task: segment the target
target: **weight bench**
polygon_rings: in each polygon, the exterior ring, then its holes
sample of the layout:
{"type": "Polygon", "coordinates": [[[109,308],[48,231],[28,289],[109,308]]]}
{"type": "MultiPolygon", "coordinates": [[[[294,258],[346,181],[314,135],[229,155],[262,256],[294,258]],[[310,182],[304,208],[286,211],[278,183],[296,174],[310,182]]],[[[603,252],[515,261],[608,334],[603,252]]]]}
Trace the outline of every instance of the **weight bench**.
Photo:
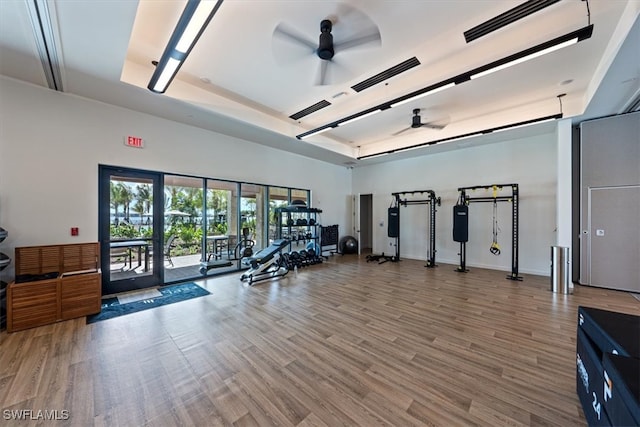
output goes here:
{"type": "Polygon", "coordinates": [[[280,239],[274,241],[270,246],[258,252],[252,257],[242,258],[242,264],[251,266],[249,270],[242,274],[240,281],[247,281],[250,286],[255,282],[272,278],[284,276],[289,272],[289,265],[286,261],[286,258],[282,256],[281,252],[290,242],[286,239],[280,239]]]}

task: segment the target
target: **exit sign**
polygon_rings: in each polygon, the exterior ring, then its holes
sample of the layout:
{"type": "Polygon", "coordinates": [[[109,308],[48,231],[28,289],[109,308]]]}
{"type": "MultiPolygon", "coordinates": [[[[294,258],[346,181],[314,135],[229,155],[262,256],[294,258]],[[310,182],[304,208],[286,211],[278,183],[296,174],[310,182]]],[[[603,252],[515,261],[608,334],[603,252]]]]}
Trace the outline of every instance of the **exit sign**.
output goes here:
{"type": "Polygon", "coordinates": [[[138,137],[132,136],[126,136],[124,139],[124,144],[127,146],[137,148],[142,148],[144,147],[144,143],[143,139],[138,137]]]}

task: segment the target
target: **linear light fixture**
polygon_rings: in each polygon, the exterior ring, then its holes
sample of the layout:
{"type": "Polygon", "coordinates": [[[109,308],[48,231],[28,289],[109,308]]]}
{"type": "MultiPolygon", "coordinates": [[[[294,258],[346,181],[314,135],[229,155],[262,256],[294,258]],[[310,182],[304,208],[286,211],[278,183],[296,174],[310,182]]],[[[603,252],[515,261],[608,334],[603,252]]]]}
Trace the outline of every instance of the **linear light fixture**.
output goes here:
{"type": "Polygon", "coordinates": [[[584,40],[590,38],[593,32],[593,23],[585,27],[503,58],[445,80],[391,100],[311,130],[296,136],[299,140],[316,134],[318,130],[327,130],[338,127],[347,122],[376,110],[385,110],[440,91],[465,82],[491,73],[542,55],[584,40]]]}
{"type": "Polygon", "coordinates": [[[416,144],[409,146],[373,154],[356,157],[359,160],[376,157],[383,155],[402,152],[446,142],[452,142],[456,140],[468,138],[474,136],[512,129],[554,120],[564,117],[562,112],[557,114],[538,118],[510,124],[464,134],[416,144]]]}
{"type": "Polygon", "coordinates": [[[157,93],[164,93],[204,30],[219,8],[224,0],[188,0],[186,5],[169,41],[159,61],[148,85],[148,89],[157,93]]]}
{"type": "Polygon", "coordinates": [[[374,110],[362,115],[359,115],[348,120],[338,123],[337,126],[342,126],[353,122],[373,115],[378,113],[382,111],[383,110],[378,109],[374,110]]]}
{"type": "Polygon", "coordinates": [[[409,97],[400,101],[391,104],[389,108],[394,108],[401,105],[414,101],[421,98],[441,91],[456,85],[452,82],[441,86],[439,86],[433,89],[426,91],[427,92],[422,92],[416,95],[408,94],[409,97]]]}
{"type": "Polygon", "coordinates": [[[563,48],[569,46],[578,42],[578,38],[576,37],[572,39],[561,43],[556,45],[551,46],[545,49],[517,59],[497,66],[475,74],[470,74],[470,79],[474,79],[482,77],[487,75],[530,60],[563,48]]]}
{"type": "Polygon", "coordinates": [[[300,137],[300,139],[302,139],[316,135],[327,131],[333,128],[330,126],[326,126],[328,127],[319,128],[314,131],[309,133],[305,135],[300,137]]]}

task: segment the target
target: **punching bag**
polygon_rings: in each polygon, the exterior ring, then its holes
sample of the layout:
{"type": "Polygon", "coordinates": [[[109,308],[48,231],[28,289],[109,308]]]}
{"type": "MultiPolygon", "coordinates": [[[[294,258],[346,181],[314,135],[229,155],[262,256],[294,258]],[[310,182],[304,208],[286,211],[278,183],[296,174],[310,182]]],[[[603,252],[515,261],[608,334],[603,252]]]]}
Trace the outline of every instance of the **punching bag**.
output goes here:
{"type": "Polygon", "coordinates": [[[388,210],[388,237],[395,238],[399,236],[399,207],[390,207],[388,210]]]}
{"type": "Polygon", "coordinates": [[[457,242],[468,242],[468,205],[454,205],[453,210],[453,240],[457,242]]]}

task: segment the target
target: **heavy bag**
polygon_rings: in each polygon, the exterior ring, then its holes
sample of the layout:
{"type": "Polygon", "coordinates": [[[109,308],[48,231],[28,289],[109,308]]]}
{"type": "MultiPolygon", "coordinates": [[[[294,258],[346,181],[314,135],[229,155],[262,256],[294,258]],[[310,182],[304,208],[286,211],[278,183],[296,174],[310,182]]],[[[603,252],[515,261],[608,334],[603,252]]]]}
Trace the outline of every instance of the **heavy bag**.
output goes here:
{"type": "Polygon", "coordinates": [[[399,237],[399,207],[389,207],[388,210],[388,237],[394,238],[399,237]]]}
{"type": "Polygon", "coordinates": [[[453,240],[457,242],[468,242],[468,205],[454,205],[453,210],[453,240]]]}

